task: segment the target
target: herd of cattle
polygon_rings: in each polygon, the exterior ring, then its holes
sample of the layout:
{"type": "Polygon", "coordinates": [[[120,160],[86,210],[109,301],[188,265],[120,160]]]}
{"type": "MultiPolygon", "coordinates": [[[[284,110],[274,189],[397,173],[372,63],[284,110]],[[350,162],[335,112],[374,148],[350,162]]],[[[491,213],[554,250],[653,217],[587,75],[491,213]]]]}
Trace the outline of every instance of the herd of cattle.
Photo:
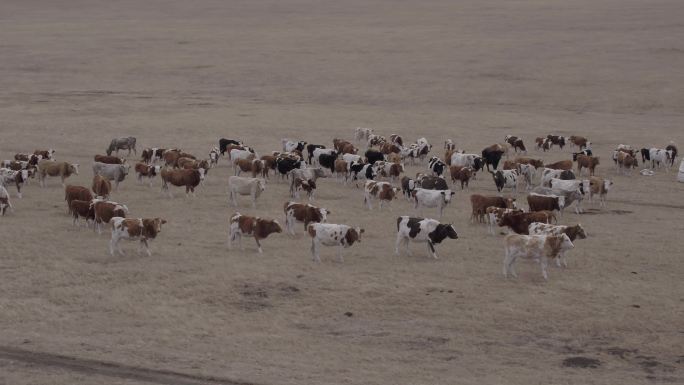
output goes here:
{"type": "MultiPolygon", "coordinates": [[[[587,237],[581,224],[559,225],[557,220],[570,205],[578,215],[583,212],[582,203],[586,197],[592,203],[597,196],[601,208],[605,207],[607,195],[613,185],[612,180],[595,176],[600,159],[592,153],[591,144],[585,137],[551,135],[535,138],[535,150],[547,152],[568,145],[578,150],[571,157],[550,164],[529,155],[522,138],[510,135],[476,154],[457,149],[452,140],[445,140],[443,157],[431,155],[434,147],[424,138],[406,144],[401,136],[394,134],[386,138],[367,128],[356,128],[353,141],[336,138],[332,140],[332,147],[287,139],[282,139],[282,149],[260,156],[254,149],[237,140],[221,139],[204,160],[176,148],[145,148],[133,168],[139,183],[151,183],[159,176],[162,191],[172,198],[170,186],[184,187],[186,194],[195,195],[195,189],[203,183],[208,172],[225,157],[235,172],[228,179],[228,204],[239,207],[238,197],[249,196],[252,208],[256,206],[272,177],[276,183],[288,183],[290,199],[284,205],[285,231],[294,237],[296,224],[301,223],[312,240],[311,249],[313,259],[320,262],[320,245],[338,246],[338,258],[342,262],[342,250],[361,240],[364,229],[344,224],[327,223],[331,210],[313,205],[319,178],[335,178],[337,182],[358,187],[362,182],[364,206],[371,211],[376,201],[380,209],[402,196],[411,203],[418,214],[425,208],[434,208],[439,220],[456,193],[449,188],[448,181],[464,190],[480,174],[490,174],[498,195],[471,194],[471,223],[487,223],[489,233],[494,234],[497,226],[509,228],[510,234],[504,237],[504,276],[515,275],[513,264],[517,258],[530,258],[540,262],[545,280],[548,259],[555,259],[558,266],[567,265],[564,254],[574,246],[573,241],[587,237]],[[406,164],[422,166],[425,171],[412,178],[404,174],[406,164]],[[521,190],[526,192],[527,209],[520,208],[516,198],[521,190]],[[307,202],[297,202],[303,192],[307,202]],[[511,196],[503,197],[505,190],[511,191],[511,196]]],[[[101,234],[104,224],[110,224],[112,233],[109,249],[111,254],[123,253],[119,243],[122,239],[137,240],[150,256],[148,241],[157,236],[166,220],[159,218],[128,218],[128,206],[110,200],[111,195],[128,176],[131,166],[126,158],[119,157],[120,149],[137,154],[135,137],[112,139],[105,155],[94,155],[92,187],[64,185],[65,179],[79,172],[79,165],[55,160],[55,150],[38,150],[3,161],[0,170],[0,215],[13,208],[7,187],[15,187],[18,199],[22,197],[22,187],[37,175],[40,186],[45,187],[49,177],[59,177],[64,188],[67,211],[76,226],[83,219],[101,234]]],[[[459,238],[454,226],[434,219],[401,215],[397,220],[396,255],[403,243],[408,254],[409,241],[425,243],[431,256],[437,258],[435,247],[447,238],[459,238]]],[[[638,165],[638,156],[648,167],[641,173],[652,173],[661,168],[669,171],[678,155],[677,147],[672,142],[665,148],[637,148],[620,143],[611,154],[617,174],[629,175],[638,165]]],[[[237,212],[229,219],[229,246],[245,236],[254,238],[261,254],[262,250],[260,241],[283,230],[277,220],[244,215],[237,212]]]]}

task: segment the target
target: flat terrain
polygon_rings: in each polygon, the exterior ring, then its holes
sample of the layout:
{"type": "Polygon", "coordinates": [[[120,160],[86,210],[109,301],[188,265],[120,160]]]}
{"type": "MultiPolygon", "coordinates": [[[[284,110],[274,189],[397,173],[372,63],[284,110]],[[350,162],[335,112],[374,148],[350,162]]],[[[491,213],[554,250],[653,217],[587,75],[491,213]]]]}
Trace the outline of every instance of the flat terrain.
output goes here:
{"type": "MultiPolygon", "coordinates": [[[[561,223],[583,223],[590,237],[577,242],[567,269],[550,268],[548,283],[532,261],[517,262],[520,278],[506,280],[501,276],[502,235],[488,236],[484,226],[469,224],[469,193],[496,193],[491,178],[482,173],[447,211],[444,220],[454,223],[461,238],[441,244],[439,260],[428,259],[424,245],[412,245],[415,257],[393,255],[396,216],[415,213],[401,198],[383,212],[364,210],[362,190],[322,179],[315,203],[331,209],[330,222],[360,225],[367,230],[362,242],[345,251],[345,263],[335,261],[335,249],[324,248],[320,265],[311,261],[309,236],[276,234],[264,242],[265,254],[257,255],[252,239],[246,239],[244,252],[226,249],[228,218],[235,210],[227,204],[226,185],[232,170],[224,158],[194,199],[177,189],[173,200],[160,194],[158,179],[151,189],[128,178],[112,198],[129,206],[133,217],[162,217],[169,221],[152,245],[153,256],[138,256],[132,243],[125,244],[126,257],[111,257],[107,250],[109,235],[71,226],[59,180],[51,179],[47,188],[29,184],[22,199],[12,198],[16,211],[0,219],[0,384],[256,383],[261,384],[615,384],[684,383],[684,268],[682,264],[684,186],[662,170],[652,177],[615,175],[609,152],[619,143],[662,148],[672,140],[684,148],[684,4],[680,1],[587,0],[399,1],[43,1],[3,0],[0,15],[0,159],[39,148],[55,148],[57,159],[81,163],[81,172],[67,183],[90,186],[92,155],[103,152],[112,137],[135,135],[142,147],[179,147],[204,157],[220,137],[240,138],[263,154],[279,149],[282,136],[330,145],[333,137],[352,138],[354,127],[373,127],[380,134],[400,133],[410,142],[424,135],[440,154],[446,138],[474,153],[512,133],[523,137],[530,148],[534,137],[550,133],[587,135],[601,161],[597,174],[615,179],[606,211],[589,204],[586,215],[565,214],[561,223]],[[600,361],[594,368],[572,367],[576,356],[600,361]]],[[[255,211],[241,199],[241,213],[281,219],[288,188],[271,180],[255,211]]],[[[570,149],[529,153],[549,161],[569,159],[570,149]]],[[[424,170],[424,164],[409,168],[409,175],[424,170]]]]}

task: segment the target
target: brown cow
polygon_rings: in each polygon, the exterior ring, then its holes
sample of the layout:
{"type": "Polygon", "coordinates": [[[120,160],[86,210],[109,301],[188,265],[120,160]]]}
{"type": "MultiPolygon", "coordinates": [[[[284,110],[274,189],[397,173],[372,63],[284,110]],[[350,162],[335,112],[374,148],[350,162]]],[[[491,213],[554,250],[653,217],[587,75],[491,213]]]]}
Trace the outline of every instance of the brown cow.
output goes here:
{"type": "Polygon", "coordinates": [[[529,164],[535,167],[536,168],[540,168],[544,167],[544,163],[543,161],[539,159],[535,159],[527,157],[520,157],[516,158],[515,162],[519,164],[529,164]]]}
{"type": "Polygon", "coordinates": [[[144,163],[136,163],[135,168],[134,167],[137,177],[138,183],[142,183],[144,177],[148,178],[150,188],[152,185],[152,180],[155,176],[159,174],[161,170],[161,166],[149,165],[144,163]]]}
{"type": "Polygon", "coordinates": [[[253,178],[256,178],[259,174],[263,174],[265,167],[265,161],[258,159],[237,159],[234,161],[235,175],[239,175],[243,172],[251,172],[253,178]]]}
{"type": "Polygon", "coordinates": [[[42,160],[37,163],[37,173],[41,187],[45,187],[46,185],[45,181],[47,176],[54,177],[60,176],[62,185],[64,186],[64,180],[73,174],[78,175],[78,164],[71,164],[67,162],[57,162],[45,159],[42,160]]]}
{"type": "Polygon", "coordinates": [[[497,196],[485,196],[477,194],[471,194],[470,199],[472,208],[471,223],[476,217],[480,223],[484,222],[485,213],[487,208],[493,206],[503,208],[517,208],[515,198],[505,198],[497,196]]]}
{"type": "Polygon", "coordinates": [[[388,154],[393,153],[397,154],[401,151],[400,147],[395,144],[386,142],[380,145],[380,151],[384,154],[388,154]]]}
{"type": "Polygon", "coordinates": [[[126,159],[115,156],[99,155],[95,155],[94,157],[94,161],[97,162],[109,164],[124,164],[126,161],[126,159]]]}
{"type": "Polygon", "coordinates": [[[450,169],[451,181],[455,184],[457,180],[461,182],[461,187],[463,191],[464,186],[469,188],[469,180],[474,177],[475,173],[473,169],[469,167],[457,166],[451,166],[450,169]]]}
{"type": "Polygon", "coordinates": [[[306,230],[309,223],[323,223],[327,222],[327,215],[331,213],[330,211],[324,208],[320,208],[312,205],[293,202],[286,202],[284,205],[284,210],[286,217],[286,221],[285,226],[288,233],[294,236],[295,234],[294,228],[295,222],[303,222],[305,230],[306,230]]]}
{"type": "Polygon", "coordinates": [[[69,208],[73,218],[73,226],[76,226],[80,218],[85,218],[86,223],[86,227],[88,226],[90,221],[95,221],[94,213],[94,209],[90,201],[76,199],[71,201],[69,208]]]}
{"type": "Polygon", "coordinates": [[[204,159],[200,160],[187,157],[180,157],[177,161],[178,168],[189,169],[196,169],[203,168],[205,171],[205,177],[208,172],[209,168],[211,167],[210,160],[204,159]]]}
{"type": "Polygon", "coordinates": [[[271,233],[281,233],[282,229],[277,220],[266,219],[262,218],[242,215],[237,211],[230,219],[229,246],[232,246],[233,242],[237,239],[240,249],[244,251],[241,241],[242,236],[250,236],[254,238],[258,247],[258,252],[263,253],[260,242],[260,240],[267,238],[271,233]]]}
{"type": "Polygon", "coordinates": [[[503,164],[503,170],[516,170],[518,165],[517,161],[506,160],[503,164]]]}
{"type": "Polygon", "coordinates": [[[186,186],[186,197],[191,191],[194,197],[195,194],[195,188],[201,183],[204,178],[204,169],[171,169],[165,168],[161,170],[162,188],[162,192],[166,191],[171,199],[173,196],[168,185],[169,183],[175,186],[186,186]]]}
{"type": "Polygon", "coordinates": [[[551,169],[558,170],[572,170],[573,166],[573,164],[572,160],[563,160],[554,163],[548,164],[544,167],[551,169]]]}
{"type": "Polygon", "coordinates": [[[71,202],[74,200],[79,200],[86,201],[90,202],[93,198],[92,194],[88,188],[82,186],[68,185],[65,188],[65,200],[67,203],[67,213],[71,213],[71,202]]]}
{"type": "Polygon", "coordinates": [[[171,149],[173,150],[168,150],[163,153],[163,158],[166,166],[171,166],[177,169],[178,165],[177,163],[179,158],[183,158],[183,157],[187,158],[196,159],[196,157],[190,154],[182,152],[181,150],[175,149],[171,149]]]}
{"type": "Polygon", "coordinates": [[[590,156],[586,155],[579,154],[577,157],[578,176],[582,176],[581,175],[582,168],[589,168],[590,176],[594,176],[595,172],[595,168],[599,163],[599,157],[590,156]]]}
{"type": "Polygon", "coordinates": [[[501,227],[507,226],[517,234],[530,234],[528,229],[530,224],[535,222],[550,223],[552,218],[557,222],[555,215],[550,211],[535,211],[537,212],[523,213],[509,213],[505,214],[499,219],[498,224],[501,227]]]}
{"type": "Polygon", "coordinates": [[[91,204],[94,214],[94,221],[95,223],[94,230],[97,229],[99,235],[102,231],[102,223],[109,223],[113,217],[125,217],[128,212],[127,206],[116,202],[99,199],[92,199],[91,204]]]}
{"type": "Polygon", "coordinates": [[[106,199],[110,197],[112,189],[111,182],[107,179],[98,174],[96,174],[93,178],[92,186],[92,190],[98,198],[102,198],[106,199]]]}
{"type": "Polygon", "coordinates": [[[568,138],[568,141],[574,145],[579,147],[580,150],[587,147],[588,142],[587,138],[580,136],[573,135],[568,138]]]}
{"type": "Polygon", "coordinates": [[[277,164],[277,157],[273,155],[265,155],[260,158],[263,162],[262,177],[266,179],[270,178],[269,177],[269,170],[274,170],[274,173],[275,172],[277,164]]]}

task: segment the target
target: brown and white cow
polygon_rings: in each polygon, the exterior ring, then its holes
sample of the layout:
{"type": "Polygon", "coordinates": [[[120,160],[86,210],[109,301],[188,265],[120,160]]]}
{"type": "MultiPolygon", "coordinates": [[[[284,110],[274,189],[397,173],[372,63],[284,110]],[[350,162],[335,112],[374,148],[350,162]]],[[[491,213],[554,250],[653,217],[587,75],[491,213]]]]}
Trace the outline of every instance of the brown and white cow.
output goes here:
{"type": "Polygon", "coordinates": [[[111,194],[112,188],[111,182],[106,178],[105,178],[97,173],[93,178],[92,186],[92,190],[96,197],[100,197],[105,199],[109,198],[111,194]]]}
{"type": "Polygon", "coordinates": [[[500,219],[506,214],[511,213],[522,213],[523,211],[519,209],[509,208],[503,208],[492,206],[486,208],[487,221],[488,225],[488,230],[491,235],[495,235],[495,227],[500,219]]]}
{"type": "Polygon", "coordinates": [[[572,160],[563,160],[561,161],[555,162],[550,164],[546,164],[545,167],[550,169],[559,170],[572,170],[573,166],[573,164],[572,160]]]}
{"type": "MultiPolygon", "coordinates": [[[[563,234],[567,235],[571,242],[575,242],[576,239],[586,239],[587,235],[585,230],[581,224],[577,224],[572,226],[556,225],[535,222],[529,225],[529,235],[552,235],[559,236],[563,234]]],[[[567,261],[565,257],[565,249],[556,256],[556,263],[558,267],[561,267],[561,258],[564,266],[567,267],[567,261]]]]}
{"type": "Polygon", "coordinates": [[[364,232],[363,228],[340,224],[313,223],[306,226],[308,234],[312,237],[312,244],[311,249],[314,262],[320,262],[320,246],[338,246],[338,258],[339,262],[344,262],[342,255],[342,249],[350,247],[355,243],[361,241],[361,236],[364,232]]]}
{"type": "Polygon", "coordinates": [[[523,213],[512,213],[504,214],[498,222],[499,227],[508,226],[512,231],[518,234],[528,234],[528,228],[530,224],[535,222],[550,223],[552,218],[557,222],[555,215],[550,211],[535,211],[537,212],[523,213]]]}
{"type": "Polygon", "coordinates": [[[160,173],[162,181],[162,192],[166,192],[172,198],[173,196],[169,188],[169,184],[180,187],[184,186],[186,189],[186,196],[191,192],[195,197],[195,189],[201,182],[204,178],[204,169],[173,169],[163,168],[160,173]]]}
{"type": "Polygon", "coordinates": [[[503,271],[504,277],[508,277],[509,273],[515,277],[518,277],[513,268],[513,264],[518,257],[532,259],[541,263],[542,273],[545,280],[549,278],[546,270],[548,263],[548,259],[555,258],[561,253],[573,248],[574,246],[572,242],[566,234],[558,235],[523,235],[511,234],[504,237],[504,245],[505,255],[503,263],[503,271]]]}
{"type": "Polygon", "coordinates": [[[140,244],[139,253],[143,247],[149,256],[151,256],[148,241],[156,238],[161,230],[161,225],[167,223],[166,220],[159,218],[134,218],[114,217],[111,219],[112,227],[112,236],[109,247],[111,256],[114,256],[115,250],[121,255],[125,255],[119,244],[120,240],[139,240],[140,244]]]}
{"type": "Polygon", "coordinates": [[[97,229],[99,235],[102,231],[102,223],[110,223],[110,220],[114,217],[126,217],[128,210],[127,206],[116,202],[99,199],[92,199],[91,204],[94,214],[94,219],[95,223],[94,230],[97,229]]]}
{"type": "Polygon", "coordinates": [[[243,172],[251,172],[252,178],[256,178],[257,176],[262,175],[265,167],[265,161],[258,159],[236,159],[234,161],[235,175],[239,176],[243,172]]]}
{"type": "Polygon", "coordinates": [[[99,154],[94,156],[94,161],[97,162],[109,164],[124,164],[126,161],[126,159],[115,156],[99,155],[99,154]]]}
{"type": "Polygon", "coordinates": [[[42,157],[42,159],[55,160],[54,157],[54,153],[57,152],[53,149],[50,149],[44,150],[39,149],[34,151],[33,155],[34,155],[42,157]]]}
{"type": "Polygon", "coordinates": [[[380,200],[379,206],[381,210],[384,203],[389,204],[392,200],[397,199],[399,190],[398,188],[394,188],[389,182],[380,182],[371,180],[367,180],[365,185],[364,192],[365,192],[364,199],[364,203],[370,211],[372,208],[372,200],[380,200]]]}
{"type": "Polygon", "coordinates": [[[139,184],[143,182],[143,178],[147,178],[151,188],[153,178],[159,174],[161,170],[161,166],[142,163],[136,163],[136,164],[134,169],[136,173],[138,182],[139,184]]]}
{"type": "Polygon", "coordinates": [[[587,148],[589,143],[587,139],[588,138],[586,138],[582,136],[573,135],[568,137],[568,141],[570,142],[571,146],[578,146],[581,151],[583,148],[587,148]]]}
{"type": "Polygon", "coordinates": [[[316,189],[317,188],[316,183],[313,179],[306,179],[295,177],[294,180],[295,198],[300,199],[300,191],[305,191],[308,199],[310,201],[312,200],[316,189]]]}
{"type": "Polygon", "coordinates": [[[576,158],[577,162],[578,176],[582,176],[582,169],[585,168],[589,169],[590,176],[594,176],[596,166],[599,165],[599,157],[591,156],[580,154],[576,158]]]}
{"type": "Polygon", "coordinates": [[[327,215],[331,213],[330,211],[324,208],[320,208],[309,204],[298,203],[289,201],[284,204],[284,211],[286,219],[285,222],[286,231],[293,236],[295,235],[294,227],[296,222],[300,222],[304,224],[305,231],[310,223],[323,223],[327,222],[327,215]]]}
{"type": "Polygon", "coordinates": [[[485,220],[486,209],[492,206],[502,208],[517,208],[515,198],[506,198],[498,196],[485,196],[478,194],[472,194],[470,198],[472,209],[471,222],[478,218],[478,222],[483,223],[485,220]]]}
{"type": "Polygon", "coordinates": [[[74,200],[80,200],[90,202],[93,198],[93,196],[89,189],[83,186],[67,185],[65,188],[65,200],[67,204],[67,213],[71,213],[71,202],[74,200]]]}
{"type": "Polygon", "coordinates": [[[41,187],[46,187],[46,177],[60,177],[62,185],[64,186],[64,180],[73,174],[78,175],[78,164],[71,164],[67,162],[60,162],[44,159],[37,163],[37,173],[41,187]]]}
{"type": "Polygon", "coordinates": [[[258,252],[263,253],[260,240],[267,238],[271,233],[281,233],[282,229],[277,220],[268,219],[257,217],[243,215],[237,212],[232,216],[230,217],[229,240],[229,246],[231,246],[236,239],[241,250],[244,250],[241,241],[242,236],[246,236],[254,238],[258,247],[258,252]]]}

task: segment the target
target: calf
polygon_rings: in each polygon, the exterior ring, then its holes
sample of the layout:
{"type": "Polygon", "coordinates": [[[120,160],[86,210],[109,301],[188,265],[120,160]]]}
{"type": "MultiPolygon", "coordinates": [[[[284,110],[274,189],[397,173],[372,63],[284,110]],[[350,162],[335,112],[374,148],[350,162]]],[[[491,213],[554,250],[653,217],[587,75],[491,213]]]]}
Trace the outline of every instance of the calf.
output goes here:
{"type": "Polygon", "coordinates": [[[395,254],[400,255],[399,247],[404,242],[407,255],[411,255],[409,248],[409,242],[426,243],[430,254],[433,258],[437,259],[438,257],[435,247],[436,244],[440,244],[445,238],[455,239],[459,238],[453,224],[441,224],[438,220],[405,216],[397,217],[397,236],[395,244],[395,254]]]}
{"type": "Polygon", "coordinates": [[[367,128],[357,127],[355,130],[355,140],[358,142],[367,142],[369,137],[373,132],[373,128],[367,128]]]}
{"type": "Polygon", "coordinates": [[[348,178],[349,170],[347,161],[343,159],[337,159],[335,162],[335,174],[339,181],[339,177],[342,176],[344,177],[344,183],[346,184],[348,178]]]}
{"type": "Polygon", "coordinates": [[[160,160],[161,160],[166,149],[160,148],[145,148],[141,154],[142,162],[149,164],[155,163],[160,160]]]}
{"type": "Polygon", "coordinates": [[[470,199],[472,208],[471,219],[471,223],[477,218],[479,223],[483,223],[484,221],[486,210],[489,207],[507,208],[512,209],[517,207],[515,198],[505,198],[498,196],[485,196],[477,194],[471,194],[470,199]]]}
{"type": "Polygon", "coordinates": [[[312,200],[316,189],[316,181],[312,180],[303,179],[295,176],[294,180],[295,198],[300,199],[300,192],[301,190],[305,191],[308,199],[310,201],[312,200]]]}
{"type": "Polygon", "coordinates": [[[130,240],[140,240],[140,245],[139,252],[144,248],[148,256],[151,256],[148,241],[156,238],[161,230],[161,225],[167,223],[166,220],[159,218],[132,218],[128,219],[121,217],[114,217],[111,219],[112,225],[112,236],[109,247],[111,256],[114,256],[114,249],[121,255],[125,255],[119,244],[121,239],[130,240]]]}
{"type": "Polygon", "coordinates": [[[241,242],[242,236],[254,237],[260,254],[263,253],[260,240],[265,239],[272,233],[281,233],[282,229],[277,220],[266,219],[258,217],[246,216],[237,212],[232,216],[230,217],[229,238],[229,246],[231,246],[236,239],[241,250],[244,250],[241,242]]]}
{"type": "Polygon", "coordinates": [[[566,143],[566,141],[565,137],[556,135],[547,135],[547,140],[550,142],[549,147],[551,147],[554,145],[556,145],[562,150],[566,143]]]}
{"type": "Polygon", "coordinates": [[[504,237],[504,245],[505,255],[503,263],[503,271],[504,277],[508,277],[509,273],[515,277],[518,277],[513,268],[513,264],[518,257],[523,258],[529,258],[541,263],[542,274],[545,280],[549,278],[546,270],[549,258],[555,258],[561,253],[574,247],[572,242],[567,235],[563,234],[559,236],[553,235],[518,235],[512,234],[504,237]]]}
{"type": "Polygon", "coordinates": [[[171,169],[165,168],[161,170],[160,174],[162,182],[162,192],[166,192],[170,198],[174,198],[169,188],[169,184],[180,187],[186,187],[186,196],[191,192],[195,197],[195,188],[201,183],[204,178],[204,169],[171,169]]]}
{"type": "Polygon", "coordinates": [[[208,155],[209,155],[209,159],[210,163],[209,167],[219,166],[218,165],[218,161],[220,156],[220,152],[218,147],[213,147],[210,151],[208,155]]]}
{"type": "Polygon", "coordinates": [[[638,167],[638,163],[637,159],[633,156],[626,152],[620,151],[614,151],[613,156],[614,161],[615,161],[618,168],[618,173],[625,175],[631,175],[631,169],[638,167]]]}
{"type": "Polygon", "coordinates": [[[495,172],[489,171],[491,173],[498,192],[501,193],[504,188],[511,188],[515,194],[517,191],[517,183],[519,174],[517,170],[500,170],[495,172]]]}
{"type": "Polygon", "coordinates": [[[597,194],[599,195],[599,203],[600,207],[606,207],[606,202],[607,194],[613,184],[611,180],[595,177],[590,177],[590,202],[593,202],[593,196],[597,194]]]}
{"type": "Polygon", "coordinates": [[[578,175],[582,176],[581,175],[582,168],[586,168],[589,169],[590,176],[594,176],[596,167],[599,163],[599,157],[595,157],[586,155],[581,155],[581,154],[576,157],[577,163],[578,175]]]}
{"type": "MultiPolygon", "coordinates": [[[[529,225],[529,235],[545,235],[560,236],[564,234],[573,242],[577,239],[585,239],[587,236],[583,227],[579,224],[573,226],[555,225],[535,222],[529,225]]],[[[555,256],[557,266],[561,267],[561,258],[563,261],[563,265],[567,268],[567,261],[565,257],[565,250],[563,250],[555,256]]]]}
{"type": "Polygon", "coordinates": [[[234,162],[235,173],[238,177],[242,172],[250,172],[253,178],[255,178],[263,173],[265,166],[265,161],[258,159],[236,159],[234,162]]]}
{"type": "Polygon", "coordinates": [[[105,199],[109,198],[112,190],[111,182],[97,173],[93,178],[92,186],[91,188],[96,197],[105,199]]]}
{"type": "Polygon", "coordinates": [[[339,262],[343,262],[342,249],[350,247],[356,242],[360,242],[364,229],[341,224],[314,223],[307,226],[307,231],[312,239],[312,243],[311,250],[314,261],[320,262],[320,246],[338,246],[338,258],[339,262]]]}
{"type": "Polygon", "coordinates": [[[161,170],[161,166],[150,165],[143,163],[136,163],[134,170],[136,171],[138,183],[142,183],[144,178],[148,178],[149,185],[151,188],[153,178],[159,174],[161,170]]]}
{"type": "Polygon", "coordinates": [[[380,200],[379,206],[381,210],[385,201],[389,204],[392,200],[397,198],[398,189],[392,187],[390,183],[386,182],[379,182],[368,180],[365,185],[364,203],[370,211],[372,208],[372,200],[380,200]]]}
{"type": "Polygon", "coordinates": [[[537,212],[523,213],[509,213],[502,216],[497,223],[500,227],[508,226],[513,232],[519,234],[528,234],[528,228],[531,223],[536,222],[550,223],[551,219],[557,222],[554,214],[549,211],[535,211],[537,212]]]}
{"type": "Polygon", "coordinates": [[[88,188],[81,186],[67,185],[65,188],[65,200],[67,204],[67,213],[71,213],[71,201],[78,200],[90,202],[93,198],[92,194],[88,188]]]}
{"type": "Polygon", "coordinates": [[[277,157],[270,155],[264,155],[259,159],[263,161],[264,167],[262,171],[262,176],[265,180],[269,178],[269,171],[272,170],[276,171],[276,167],[277,157]]]}
{"type": "Polygon", "coordinates": [[[281,140],[282,144],[282,147],[284,152],[291,152],[297,150],[295,151],[303,152],[307,143],[306,141],[294,141],[287,139],[283,139],[281,140]]]}
{"type": "Polygon", "coordinates": [[[410,200],[412,196],[412,192],[418,187],[417,183],[414,180],[407,176],[404,176],[401,180],[402,193],[405,196],[407,200],[410,200]]]}
{"type": "Polygon", "coordinates": [[[455,192],[448,190],[430,190],[419,188],[412,191],[412,196],[414,200],[414,209],[422,211],[422,207],[434,208],[434,207],[438,208],[439,218],[441,219],[445,207],[450,203],[455,192]]]}
{"type": "Polygon", "coordinates": [[[72,215],[73,220],[72,225],[76,226],[79,222],[80,217],[85,219],[86,227],[89,225],[89,222],[94,222],[95,219],[93,206],[92,206],[90,201],[82,200],[75,199],[70,202],[69,209],[72,215]]]}
{"type": "Polygon", "coordinates": [[[13,207],[11,203],[10,196],[8,192],[3,185],[0,184],[0,216],[4,216],[8,208],[12,210],[13,212],[13,207]]]}
{"type": "Polygon", "coordinates": [[[94,157],[94,161],[97,162],[108,164],[122,164],[126,162],[126,159],[115,156],[101,155],[95,155],[94,157]]]}
{"type": "Polygon", "coordinates": [[[323,223],[327,222],[327,215],[331,213],[330,211],[324,208],[320,208],[312,205],[293,202],[286,202],[284,205],[285,221],[286,231],[293,236],[295,235],[294,226],[296,221],[304,224],[305,231],[310,223],[323,223]]]}
{"type": "Polygon", "coordinates": [[[236,207],[237,207],[237,201],[236,199],[237,195],[250,196],[252,201],[252,207],[256,209],[256,201],[265,190],[265,180],[258,178],[251,178],[236,176],[231,176],[228,178],[229,190],[229,203],[236,207]]]}
{"type": "Polygon", "coordinates": [[[469,188],[469,180],[473,177],[475,173],[473,169],[469,167],[451,166],[450,169],[451,181],[455,184],[457,180],[460,181],[462,190],[464,189],[464,186],[469,188]]]}

